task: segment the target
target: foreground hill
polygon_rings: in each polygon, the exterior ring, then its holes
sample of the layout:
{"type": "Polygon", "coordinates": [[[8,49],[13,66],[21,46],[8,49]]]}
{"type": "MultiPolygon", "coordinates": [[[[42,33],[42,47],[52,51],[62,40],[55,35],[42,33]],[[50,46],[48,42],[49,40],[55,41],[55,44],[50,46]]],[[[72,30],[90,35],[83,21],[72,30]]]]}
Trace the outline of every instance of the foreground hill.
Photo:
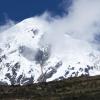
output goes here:
{"type": "Polygon", "coordinates": [[[59,81],[55,81],[47,83],[40,83],[32,85],[16,86],[0,86],[0,100],[100,100],[100,76],[96,76],[90,77],[85,76],[77,78],[72,78],[65,80],[59,81]]]}

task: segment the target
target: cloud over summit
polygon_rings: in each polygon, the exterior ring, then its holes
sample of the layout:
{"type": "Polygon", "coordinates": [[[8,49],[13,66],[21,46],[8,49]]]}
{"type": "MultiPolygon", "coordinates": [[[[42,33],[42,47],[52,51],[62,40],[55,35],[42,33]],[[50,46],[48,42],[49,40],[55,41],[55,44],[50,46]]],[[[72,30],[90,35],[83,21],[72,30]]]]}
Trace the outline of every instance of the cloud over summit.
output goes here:
{"type": "MultiPolygon", "coordinates": [[[[99,46],[97,43],[100,42],[100,40],[96,37],[99,36],[100,36],[100,17],[100,0],[73,0],[72,5],[67,9],[69,13],[64,15],[63,17],[55,17],[52,22],[49,22],[49,25],[50,29],[45,36],[45,37],[44,41],[49,42],[53,45],[55,51],[58,52],[62,51],[65,55],[65,53],[69,54],[68,53],[74,56],[74,53],[84,54],[88,53],[87,54],[91,52],[95,52],[96,49],[99,52],[98,50],[99,46]]],[[[66,9],[66,6],[65,7],[66,9]]],[[[49,17],[50,19],[50,16],[49,17]]]]}
{"type": "MultiPolygon", "coordinates": [[[[85,56],[92,52],[94,52],[96,51],[100,53],[99,48],[100,48],[98,44],[100,41],[98,38],[95,37],[100,36],[100,0],[72,0],[72,3],[70,7],[68,9],[65,4],[65,12],[67,9],[68,13],[69,14],[64,13],[62,17],[60,16],[51,17],[50,13],[49,12],[45,12],[42,15],[33,17],[34,21],[35,19],[37,20],[39,19],[38,23],[42,24],[47,23],[45,26],[46,27],[42,30],[46,30],[46,32],[43,37],[43,39],[41,39],[41,43],[45,44],[49,44],[52,45],[53,54],[56,55],[56,53],[58,53],[64,56],[67,56],[69,60],[70,59],[75,58],[73,57],[79,58],[84,57],[82,58],[84,61],[85,56]]],[[[12,26],[8,24],[6,24],[9,26],[12,26]]],[[[64,2],[67,3],[67,0],[64,2]]]]}

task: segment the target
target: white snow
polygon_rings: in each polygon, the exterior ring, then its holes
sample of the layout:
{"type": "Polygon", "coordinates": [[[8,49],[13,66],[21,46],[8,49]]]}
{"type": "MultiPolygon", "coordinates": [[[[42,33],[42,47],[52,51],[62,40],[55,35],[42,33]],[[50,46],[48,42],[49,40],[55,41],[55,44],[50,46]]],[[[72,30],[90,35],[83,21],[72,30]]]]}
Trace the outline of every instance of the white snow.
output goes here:
{"type": "MultiPolygon", "coordinates": [[[[45,29],[45,25],[49,25],[44,21],[41,25],[41,21],[39,19],[29,18],[19,23],[13,27],[2,33],[1,32],[2,39],[0,43],[0,49],[1,47],[3,51],[0,55],[0,56],[4,55],[8,56],[6,57],[8,58],[2,61],[4,62],[0,63],[0,81],[4,80],[5,81],[10,84],[9,80],[5,78],[6,73],[12,73],[10,69],[8,72],[8,68],[4,65],[7,63],[11,63],[12,67],[15,63],[19,62],[20,64],[20,68],[17,72],[17,77],[23,74],[26,76],[24,77],[31,77],[31,75],[34,76],[34,82],[37,82],[37,80],[41,74],[41,68],[39,64],[36,64],[35,60],[31,61],[26,58],[20,53],[19,48],[21,46],[25,46],[33,50],[33,51],[37,51],[41,44],[41,39],[44,34],[50,29],[49,27],[45,29]],[[38,34],[34,35],[34,33],[30,30],[35,29],[39,30],[38,31],[38,34]],[[29,73],[30,70],[32,70],[32,73],[29,73]]],[[[89,71],[89,73],[91,76],[98,75],[100,74],[100,70],[99,65],[100,67],[99,59],[100,61],[100,55],[97,51],[93,50],[91,46],[86,42],[79,40],[77,40],[72,37],[65,35],[64,34],[65,41],[62,42],[65,43],[65,47],[64,48],[62,44],[61,48],[64,49],[62,53],[61,49],[59,50],[55,48],[57,47],[53,47],[52,50],[50,58],[49,58],[44,67],[43,70],[44,74],[48,69],[49,67],[53,67],[60,61],[62,61],[62,66],[60,66],[57,70],[56,68],[57,72],[50,78],[46,80],[48,81],[46,82],[54,80],[62,76],[66,78],[70,77],[73,72],[75,72],[79,71],[79,68],[86,68],[87,65],[92,66],[96,65],[99,68],[95,68],[94,66],[94,69],[89,71]],[[75,44],[74,46],[72,45],[69,46],[68,42],[69,40],[73,42],[75,44]],[[69,64],[72,67],[74,67],[74,70],[69,70],[68,68],[69,64]],[[67,77],[64,76],[64,75],[66,71],[70,71],[67,77]],[[78,45],[79,43],[82,47],[83,48],[79,48],[78,45]],[[88,50],[84,47],[87,46],[89,47],[88,50]],[[91,53],[95,56],[89,56],[89,55],[91,53]],[[69,48],[71,49],[66,49],[69,48]],[[54,50],[55,52],[52,51],[54,50]]],[[[80,76],[82,73],[85,74],[84,70],[83,72],[79,72],[78,76],[80,76]]],[[[60,43],[60,39],[59,42],[57,43],[60,43]]],[[[31,55],[30,53],[29,55],[31,55]]]]}

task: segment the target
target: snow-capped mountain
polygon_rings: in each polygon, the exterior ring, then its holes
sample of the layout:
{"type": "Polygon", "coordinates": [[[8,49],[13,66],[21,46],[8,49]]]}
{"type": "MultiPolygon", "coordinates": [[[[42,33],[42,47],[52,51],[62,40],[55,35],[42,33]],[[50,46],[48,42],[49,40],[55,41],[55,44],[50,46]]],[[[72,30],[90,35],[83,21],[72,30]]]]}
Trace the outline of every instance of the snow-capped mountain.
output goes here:
{"type": "MultiPolygon", "coordinates": [[[[52,47],[52,44],[48,43],[50,42],[45,41],[45,34],[47,34],[48,30],[51,30],[51,27],[49,27],[47,22],[43,21],[41,25],[41,21],[37,18],[30,18],[21,22],[9,29],[0,34],[1,39],[0,42],[0,84],[7,85],[15,85],[19,84],[22,85],[35,83],[40,82],[46,82],[55,80],[59,80],[70,77],[77,77],[83,75],[89,75],[91,76],[100,74],[100,67],[99,69],[100,63],[100,57],[98,51],[94,50],[89,51],[87,52],[83,52],[85,51],[83,47],[82,50],[79,50],[78,45],[67,47],[70,48],[70,51],[69,51],[61,45],[61,48],[65,49],[64,52],[60,51],[60,52],[55,52],[58,51],[55,47],[52,47]],[[48,28],[45,28],[45,26],[48,26],[48,28]],[[72,48],[72,52],[71,50],[72,48]]],[[[68,39],[69,41],[70,39],[73,43],[80,44],[80,40],[76,40],[72,37],[71,37],[67,34],[63,34],[67,44],[68,39]]],[[[83,43],[82,46],[87,45],[87,43],[83,43]]],[[[58,45],[59,44],[61,40],[58,41],[58,45]]]]}

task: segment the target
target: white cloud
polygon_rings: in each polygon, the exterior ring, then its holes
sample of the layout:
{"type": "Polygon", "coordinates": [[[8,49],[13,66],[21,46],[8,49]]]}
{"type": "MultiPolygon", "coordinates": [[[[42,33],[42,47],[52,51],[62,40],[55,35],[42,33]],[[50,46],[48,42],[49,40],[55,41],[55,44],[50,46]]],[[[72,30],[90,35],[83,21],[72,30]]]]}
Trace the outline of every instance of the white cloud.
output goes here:
{"type": "MultiPolygon", "coordinates": [[[[76,56],[78,53],[78,56],[82,55],[83,56],[88,54],[92,52],[95,52],[99,47],[99,45],[92,42],[95,41],[95,36],[98,34],[100,34],[100,0],[73,0],[73,3],[69,9],[69,14],[62,17],[58,17],[58,16],[54,18],[51,18],[52,20],[53,21],[49,22],[49,26],[46,26],[50,28],[48,32],[45,35],[43,40],[44,42],[42,43],[48,43],[52,44],[53,52],[55,51],[56,52],[54,53],[59,52],[59,54],[67,55],[69,57],[76,56]]],[[[44,17],[43,17],[44,19],[46,18],[44,17]]],[[[42,18],[41,16],[40,18],[42,18]]],[[[47,15],[46,16],[47,18],[47,15]]],[[[50,19],[50,16],[49,17],[50,19]]],[[[84,60],[84,57],[83,58],[84,60]]]]}
{"type": "MultiPolygon", "coordinates": [[[[44,24],[45,27],[43,27],[46,33],[43,38],[42,40],[41,38],[41,43],[43,43],[43,45],[48,43],[52,45],[52,50],[53,50],[52,54],[54,55],[58,55],[59,53],[59,57],[61,55],[65,56],[69,59],[71,60],[72,58],[74,59],[78,58],[83,60],[84,62],[86,55],[87,55],[92,52],[96,52],[95,51],[100,53],[100,52],[96,50],[99,48],[99,45],[92,42],[95,41],[95,36],[100,34],[100,0],[73,0],[73,2],[70,8],[66,10],[69,10],[69,12],[67,16],[65,13],[63,17],[58,16],[52,17],[51,16],[48,12],[47,12],[40,16],[33,18],[35,21],[35,18],[37,23],[38,21],[38,24],[44,24]],[[46,23],[46,24],[43,23],[47,22],[46,23]]],[[[4,26],[2,27],[6,27],[14,25],[14,24],[8,24],[4,26]]]]}
{"type": "Polygon", "coordinates": [[[7,21],[2,25],[0,27],[0,33],[1,33],[8,29],[16,24],[16,22],[10,19],[4,19],[7,21]]]}

